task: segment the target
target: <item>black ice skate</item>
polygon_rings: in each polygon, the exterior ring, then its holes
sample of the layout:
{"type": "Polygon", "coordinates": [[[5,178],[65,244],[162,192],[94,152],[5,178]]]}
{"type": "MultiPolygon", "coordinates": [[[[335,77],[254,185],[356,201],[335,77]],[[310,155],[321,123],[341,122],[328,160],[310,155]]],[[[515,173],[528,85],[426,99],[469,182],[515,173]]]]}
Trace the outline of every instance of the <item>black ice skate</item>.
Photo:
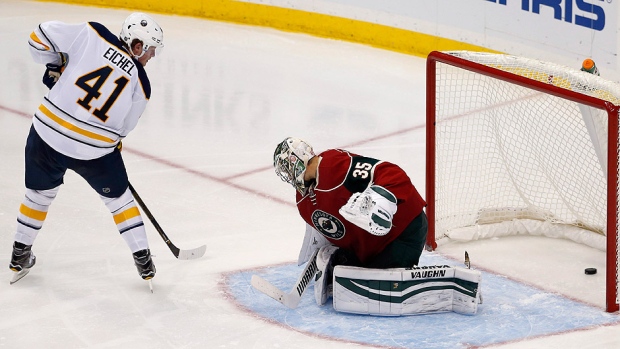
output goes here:
{"type": "Polygon", "coordinates": [[[27,245],[18,242],[14,242],[12,256],[9,266],[9,270],[10,269],[15,272],[9,284],[13,284],[18,281],[29,273],[30,268],[35,265],[36,259],[35,255],[31,250],[31,245],[27,245]]]}
{"type": "Polygon", "coordinates": [[[148,280],[152,279],[155,275],[156,269],[152,260],[149,248],[144,250],[141,250],[133,253],[134,260],[139,274],[144,280],[148,280]]]}

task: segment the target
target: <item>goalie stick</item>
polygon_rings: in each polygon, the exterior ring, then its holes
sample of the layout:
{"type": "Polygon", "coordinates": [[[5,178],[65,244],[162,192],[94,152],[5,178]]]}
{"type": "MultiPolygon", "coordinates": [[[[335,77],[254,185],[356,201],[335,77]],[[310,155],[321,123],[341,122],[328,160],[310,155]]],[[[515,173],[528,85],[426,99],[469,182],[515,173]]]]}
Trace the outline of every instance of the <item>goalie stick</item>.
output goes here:
{"type": "Polygon", "coordinates": [[[153,216],[141,198],[131,184],[129,182],[129,188],[134,197],[159,234],[177,259],[186,260],[196,259],[202,257],[205,253],[206,249],[206,245],[201,246],[193,249],[187,250],[182,250],[173,244],[153,216]]]}
{"type": "Polygon", "coordinates": [[[316,249],[290,292],[286,293],[279,289],[263,278],[257,275],[252,275],[251,284],[254,288],[281,303],[292,310],[298,306],[302,296],[310,282],[314,277],[318,270],[316,260],[319,249],[316,249]]]}

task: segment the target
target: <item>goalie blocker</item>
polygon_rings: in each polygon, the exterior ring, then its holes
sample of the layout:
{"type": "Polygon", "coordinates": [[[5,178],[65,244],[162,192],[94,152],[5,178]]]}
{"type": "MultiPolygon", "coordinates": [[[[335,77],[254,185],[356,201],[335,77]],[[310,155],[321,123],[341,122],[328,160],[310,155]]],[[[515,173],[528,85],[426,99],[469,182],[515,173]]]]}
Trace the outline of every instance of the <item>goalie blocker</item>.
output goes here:
{"type": "Polygon", "coordinates": [[[476,314],[478,305],[481,303],[480,292],[481,272],[474,270],[448,266],[429,266],[409,268],[385,269],[371,269],[339,265],[333,269],[333,306],[336,311],[350,313],[387,316],[397,316],[447,312],[451,311],[462,314],[476,314]]]}

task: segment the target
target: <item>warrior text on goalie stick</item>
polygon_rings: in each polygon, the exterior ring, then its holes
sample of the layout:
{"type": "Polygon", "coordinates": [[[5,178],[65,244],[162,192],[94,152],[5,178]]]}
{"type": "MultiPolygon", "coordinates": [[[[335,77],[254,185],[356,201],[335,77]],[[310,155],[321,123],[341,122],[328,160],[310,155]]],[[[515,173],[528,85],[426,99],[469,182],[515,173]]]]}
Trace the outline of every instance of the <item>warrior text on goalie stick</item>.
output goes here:
{"type": "Polygon", "coordinates": [[[319,250],[316,249],[290,292],[286,293],[274,286],[266,280],[257,275],[252,275],[251,283],[253,287],[289,308],[293,309],[298,306],[302,296],[311,280],[313,279],[317,271],[316,259],[319,250]]]}

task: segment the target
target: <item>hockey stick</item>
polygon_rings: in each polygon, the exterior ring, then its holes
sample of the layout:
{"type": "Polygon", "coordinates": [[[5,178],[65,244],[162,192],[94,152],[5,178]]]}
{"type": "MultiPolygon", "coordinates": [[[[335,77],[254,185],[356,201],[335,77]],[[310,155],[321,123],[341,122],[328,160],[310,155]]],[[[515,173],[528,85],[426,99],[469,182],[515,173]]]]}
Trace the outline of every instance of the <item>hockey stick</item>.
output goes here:
{"type": "Polygon", "coordinates": [[[206,245],[201,246],[190,250],[182,250],[177,247],[173,244],[160,226],[157,222],[152,214],[136,191],[129,182],[129,188],[134,197],[159,234],[177,259],[186,260],[196,259],[202,257],[205,253],[206,249],[206,245]]]}
{"type": "Polygon", "coordinates": [[[318,270],[316,260],[319,249],[316,249],[290,292],[286,293],[273,285],[258,275],[252,275],[251,284],[254,288],[281,303],[292,310],[298,306],[302,296],[311,280],[313,279],[318,270]]]}

